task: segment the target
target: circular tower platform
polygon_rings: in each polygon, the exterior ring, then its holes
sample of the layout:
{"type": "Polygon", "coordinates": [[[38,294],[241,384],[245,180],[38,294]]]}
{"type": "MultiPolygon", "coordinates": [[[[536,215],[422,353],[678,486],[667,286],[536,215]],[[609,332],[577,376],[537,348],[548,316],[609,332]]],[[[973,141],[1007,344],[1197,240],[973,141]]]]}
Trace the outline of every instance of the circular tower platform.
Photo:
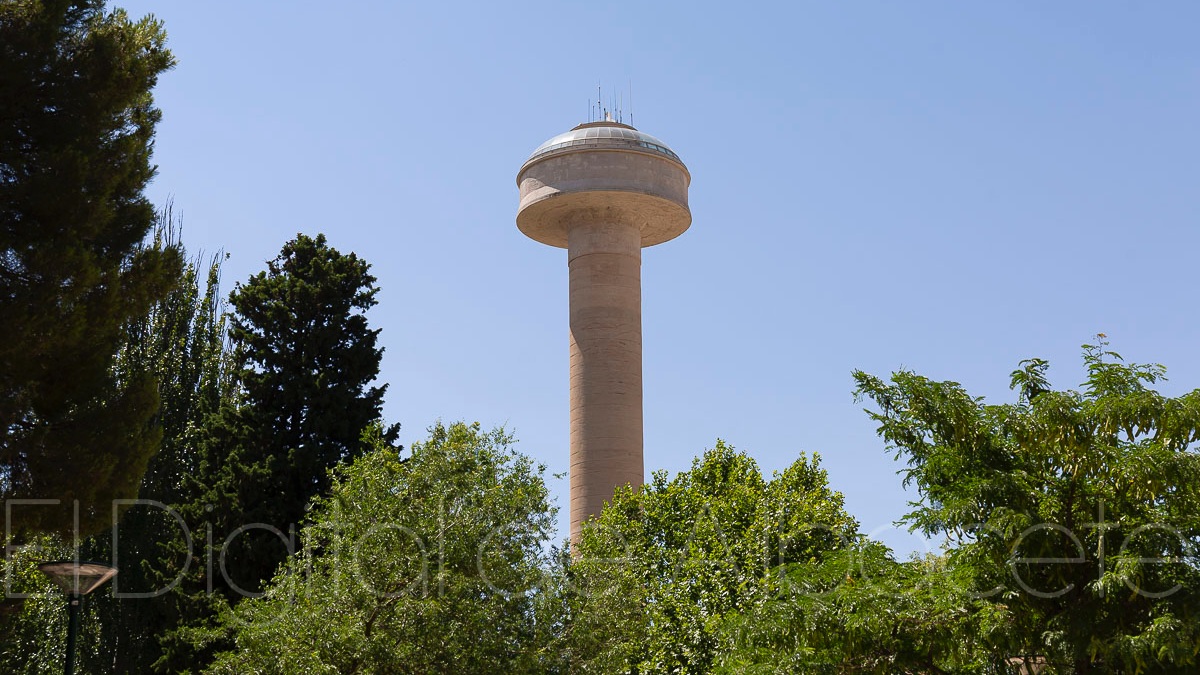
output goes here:
{"type": "Polygon", "coordinates": [[[522,166],[517,176],[520,198],[517,220],[518,228],[529,237],[552,246],[566,248],[568,225],[582,217],[596,217],[637,226],[641,234],[641,246],[651,246],[675,238],[688,229],[692,220],[687,200],[690,174],[680,158],[662,141],[631,126],[611,121],[585,123],[548,140],[536,149],[522,166]]]}

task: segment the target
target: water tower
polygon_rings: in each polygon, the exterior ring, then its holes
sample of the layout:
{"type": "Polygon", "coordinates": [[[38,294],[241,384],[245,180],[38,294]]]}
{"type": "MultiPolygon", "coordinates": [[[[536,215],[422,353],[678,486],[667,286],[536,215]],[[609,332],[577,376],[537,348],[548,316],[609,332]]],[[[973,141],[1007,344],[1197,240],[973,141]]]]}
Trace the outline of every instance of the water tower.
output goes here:
{"type": "Polygon", "coordinates": [[[641,300],[641,248],[672,240],[687,230],[692,220],[687,200],[690,175],[680,158],[660,140],[625,124],[610,119],[582,124],[543,143],[526,159],[517,176],[520,198],[516,224],[522,233],[544,244],[566,249],[569,272],[570,377],[570,539],[577,543],[582,523],[598,513],[620,485],[640,486],[644,480],[641,300]]]}

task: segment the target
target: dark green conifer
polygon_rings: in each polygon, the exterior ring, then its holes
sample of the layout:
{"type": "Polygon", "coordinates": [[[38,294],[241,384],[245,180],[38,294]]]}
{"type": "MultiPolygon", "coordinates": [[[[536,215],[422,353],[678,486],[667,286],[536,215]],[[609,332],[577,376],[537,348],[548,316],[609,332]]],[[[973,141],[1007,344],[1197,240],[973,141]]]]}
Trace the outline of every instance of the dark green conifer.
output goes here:
{"type": "MultiPolygon", "coordinates": [[[[301,519],[310,500],[330,489],[330,468],[361,455],[366,448],[361,438],[363,431],[381,418],[385,385],[371,386],[379,371],[383,348],[377,346],[378,329],[370,329],[363,313],[376,303],[377,288],[368,263],[353,253],[344,255],[328,245],[324,234],[313,238],[302,234],[286,244],[268,268],[236,287],[229,300],[234,310],[230,330],[243,393],[241,402],[226,408],[212,426],[203,475],[214,477],[207,496],[219,521],[214,524],[220,537],[228,537],[239,527],[254,527],[233,539],[225,552],[228,577],[233,593],[258,590],[286,555],[285,541],[301,519]]],[[[383,432],[385,442],[394,443],[399,431],[395,424],[383,432]]]]}
{"type": "Polygon", "coordinates": [[[14,530],[71,531],[73,501],[80,501],[80,530],[85,534],[111,526],[111,499],[133,497],[161,435],[153,419],[159,407],[158,387],[150,374],[122,377],[112,368],[127,322],[143,315],[179,282],[181,262],[177,249],[140,247],[154,221],[154,210],[142,192],[156,171],[150,162],[155,124],[160,118],[150,93],[159,75],[174,65],[161,24],[151,18],[132,22],[122,10],[106,13],[103,0],[0,0],[0,336],[0,498],[60,500],[60,506],[25,506],[13,509],[14,530]]]}

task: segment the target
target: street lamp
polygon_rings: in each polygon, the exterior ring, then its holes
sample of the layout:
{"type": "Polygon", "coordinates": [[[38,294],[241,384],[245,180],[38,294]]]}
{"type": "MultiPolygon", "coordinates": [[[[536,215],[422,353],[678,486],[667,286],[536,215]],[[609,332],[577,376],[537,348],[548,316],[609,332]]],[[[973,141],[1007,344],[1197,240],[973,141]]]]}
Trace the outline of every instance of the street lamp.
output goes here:
{"type": "Polygon", "coordinates": [[[37,568],[49,577],[68,597],[69,624],[65,663],[65,675],[73,675],[75,643],[77,635],[82,598],[102,585],[117,574],[117,569],[100,563],[81,561],[66,560],[40,563],[37,568]]]}

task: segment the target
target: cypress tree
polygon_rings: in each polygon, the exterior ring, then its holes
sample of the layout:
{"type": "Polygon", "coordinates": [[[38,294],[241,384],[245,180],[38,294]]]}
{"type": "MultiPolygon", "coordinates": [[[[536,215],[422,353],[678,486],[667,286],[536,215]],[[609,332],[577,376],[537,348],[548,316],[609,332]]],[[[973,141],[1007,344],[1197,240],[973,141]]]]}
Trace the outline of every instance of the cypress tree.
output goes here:
{"type": "MultiPolygon", "coordinates": [[[[212,425],[204,475],[215,476],[207,497],[213,506],[216,532],[226,538],[242,527],[254,527],[234,537],[225,552],[228,589],[236,594],[258,590],[283,560],[289,547],[285,544],[313,498],[329,491],[331,468],[361,455],[367,448],[361,438],[364,430],[381,419],[386,384],[375,386],[383,350],[377,344],[379,329],[371,329],[363,312],[375,305],[378,291],[368,263],[353,253],[346,255],[329,246],[324,235],[312,237],[301,234],[287,244],[266,269],[236,287],[229,299],[234,310],[229,330],[243,394],[239,403],[229,405],[212,425]]],[[[384,429],[383,441],[394,444],[400,426],[384,429]]]]}

